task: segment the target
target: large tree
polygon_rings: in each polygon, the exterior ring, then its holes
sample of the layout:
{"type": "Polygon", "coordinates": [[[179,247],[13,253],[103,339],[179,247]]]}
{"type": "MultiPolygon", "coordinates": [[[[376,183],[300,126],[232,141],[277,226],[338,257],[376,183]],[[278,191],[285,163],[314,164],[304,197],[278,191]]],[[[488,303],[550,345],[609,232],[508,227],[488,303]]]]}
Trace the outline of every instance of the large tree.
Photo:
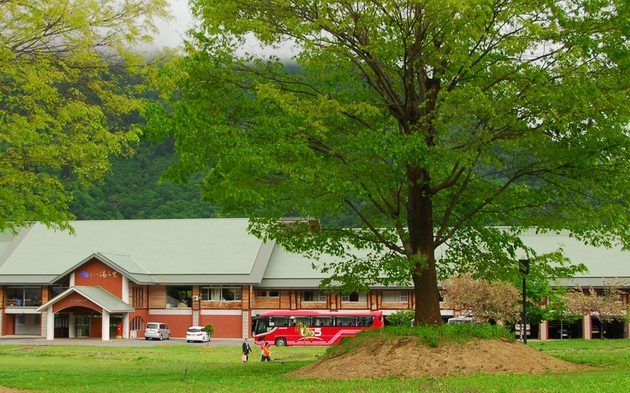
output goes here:
{"type": "Polygon", "coordinates": [[[100,178],[109,169],[109,155],[128,152],[129,143],[138,139],[137,133],[124,126],[124,117],[140,109],[141,103],[134,88],[139,83],[129,83],[143,68],[145,60],[138,51],[139,43],[147,41],[154,28],[154,17],[167,17],[167,0],[0,0],[0,231],[14,229],[31,221],[39,221],[54,227],[68,228],[68,221],[73,218],[68,209],[74,187],[87,185],[100,178]]]}
{"type": "Polygon", "coordinates": [[[180,159],[164,176],[184,182],[189,174],[207,171],[202,197],[220,203],[225,211],[252,216],[251,231],[264,238],[273,238],[288,249],[315,257],[328,253],[339,259],[333,263],[317,265],[331,275],[325,284],[338,284],[344,292],[362,290],[373,284],[414,284],[416,304],[416,323],[441,324],[437,279],[453,272],[468,272],[488,278],[519,275],[519,258],[530,258],[533,267],[552,274],[563,258],[543,258],[520,241],[518,235],[532,227],[541,232],[566,230],[584,242],[597,245],[629,244],[630,140],[628,136],[630,11],[626,1],[557,0],[381,0],[375,1],[281,0],[191,0],[193,11],[200,21],[200,28],[190,36],[188,56],[164,69],[162,88],[172,99],[170,106],[150,108],[147,131],[156,137],[175,136],[180,159]],[[253,36],[264,45],[293,49],[294,66],[289,67],[264,48],[249,54],[253,36]],[[357,225],[353,228],[328,227],[323,218],[353,212],[357,225]],[[290,231],[282,216],[317,217],[325,224],[318,228],[307,220],[293,223],[290,231]]]}

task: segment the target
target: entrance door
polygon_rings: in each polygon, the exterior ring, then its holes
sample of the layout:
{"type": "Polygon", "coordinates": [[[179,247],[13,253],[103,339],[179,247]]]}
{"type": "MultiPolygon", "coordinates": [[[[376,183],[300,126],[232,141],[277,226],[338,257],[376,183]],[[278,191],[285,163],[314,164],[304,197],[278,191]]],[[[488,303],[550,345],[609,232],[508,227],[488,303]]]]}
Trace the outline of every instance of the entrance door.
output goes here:
{"type": "Polygon", "coordinates": [[[90,316],[88,315],[77,315],[76,318],[76,337],[90,337],[90,316]]]}
{"type": "Polygon", "coordinates": [[[110,327],[109,332],[110,338],[115,338],[117,337],[118,329],[118,325],[122,323],[123,319],[123,315],[110,315],[110,327]]]}

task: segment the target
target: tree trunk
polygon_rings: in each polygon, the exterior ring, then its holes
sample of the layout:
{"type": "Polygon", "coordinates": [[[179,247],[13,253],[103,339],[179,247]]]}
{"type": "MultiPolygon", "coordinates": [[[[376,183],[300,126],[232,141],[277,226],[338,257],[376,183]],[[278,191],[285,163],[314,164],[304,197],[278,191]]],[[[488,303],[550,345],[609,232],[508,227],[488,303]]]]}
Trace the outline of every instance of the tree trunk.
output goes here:
{"type": "Polygon", "coordinates": [[[414,285],[415,301],[415,325],[442,325],[443,321],[441,317],[434,251],[434,239],[432,215],[433,215],[432,202],[429,196],[429,175],[425,169],[417,169],[409,172],[412,183],[409,189],[408,218],[409,240],[409,251],[412,257],[419,257],[420,261],[415,266],[412,277],[414,285]]]}
{"type": "Polygon", "coordinates": [[[432,268],[424,269],[419,266],[416,267],[416,274],[413,276],[414,290],[416,302],[415,309],[415,325],[442,325],[443,323],[441,316],[439,301],[439,294],[437,286],[437,280],[435,272],[435,266],[432,262],[432,268]]]}

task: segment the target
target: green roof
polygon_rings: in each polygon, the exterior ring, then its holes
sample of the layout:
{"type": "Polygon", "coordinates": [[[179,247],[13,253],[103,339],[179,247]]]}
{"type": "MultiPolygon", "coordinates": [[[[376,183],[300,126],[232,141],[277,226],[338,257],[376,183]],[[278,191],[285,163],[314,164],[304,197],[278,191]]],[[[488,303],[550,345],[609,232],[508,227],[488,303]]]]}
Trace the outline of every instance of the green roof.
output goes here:
{"type": "MultiPolygon", "coordinates": [[[[312,268],[313,261],[299,254],[292,254],[273,242],[266,243],[247,233],[248,218],[213,218],[208,219],[122,220],[92,221],[76,221],[71,223],[77,235],[48,229],[45,225],[37,224],[21,230],[17,237],[5,234],[0,236],[0,284],[43,284],[58,279],[94,256],[119,271],[136,283],[169,285],[186,284],[250,284],[273,288],[316,288],[325,275],[312,268]]],[[[582,284],[601,285],[603,278],[630,278],[630,253],[618,247],[609,249],[586,245],[571,237],[567,232],[539,234],[532,230],[520,236],[524,243],[541,253],[556,251],[561,247],[573,263],[583,263],[590,270],[574,279],[582,284]]],[[[321,262],[338,262],[337,258],[324,256],[321,262]]],[[[436,258],[440,258],[443,247],[436,250],[436,258]]]]}
{"type": "Polygon", "coordinates": [[[97,253],[131,273],[142,275],[171,275],[194,276],[205,275],[248,276],[256,270],[254,264],[258,262],[266,264],[267,260],[257,262],[257,257],[263,245],[262,241],[247,233],[248,219],[235,218],[229,219],[130,220],[76,221],[71,223],[77,234],[52,230],[41,224],[36,224],[22,231],[0,257],[0,276],[23,275],[27,281],[29,275],[54,277],[71,268],[92,255],[97,253]]]}
{"type": "Polygon", "coordinates": [[[42,312],[44,309],[61,300],[70,294],[74,293],[78,293],[89,300],[111,313],[122,312],[133,312],[135,309],[122,301],[109,292],[98,286],[94,287],[84,286],[74,286],[65,291],[61,294],[40,307],[36,310],[42,312]]]}

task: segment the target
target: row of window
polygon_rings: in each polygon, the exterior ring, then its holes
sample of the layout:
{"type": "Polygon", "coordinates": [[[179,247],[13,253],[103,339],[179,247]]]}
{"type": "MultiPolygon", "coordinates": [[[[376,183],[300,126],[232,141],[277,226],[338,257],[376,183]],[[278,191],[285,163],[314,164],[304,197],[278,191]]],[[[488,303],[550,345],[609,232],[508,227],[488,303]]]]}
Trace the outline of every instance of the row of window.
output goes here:
{"type": "MultiPolygon", "coordinates": [[[[23,306],[41,306],[41,286],[8,286],[6,294],[8,305],[23,306]]],[[[242,286],[209,286],[201,288],[201,301],[242,301],[242,286]]],[[[167,302],[169,307],[185,306],[190,307],[192,298],[192,286],[183,287],[169,286],[167,290],[167,302]]],[[[383,302],[408,302],[408,291],[383,291],[383,302]]],[[[305,302],[326,302],[327,294],[322,291],[301,291],[301,299],[305,302]]],[[[353,293],[341,296],[343,302],[367,302],[367,295],[363,293],[353,293]]],[[[139,287],[134,289],[134,306],[140,306],[146,302],[144,291],[139,287]]],[[[279,291],[261,290],[256,292],[256,296],[260,298],[279,298],[279,291]]],[[[51,299],[68,288],[53,286],[51,290],[51,299]]]]}
{"type": "MultiPolygon", "coordinates": [[[[201,300],[222,301],[240,301],[242,296],[242,288],[234,286],[211,286],[211,287],[201,287],[201,300]]],[[[383,291],[383,302],[407,302],[409,297],[408,291],[383,291]]],[[[326,302],[327,298],[327,294],[322,291],[301,291],[301,300],[305,302],[326,302]]],[[[347,302],[367,302],[367,295],[364,293],[352,293],[347,295],[342,295],[342,301],[347,302]]],[[[256,291],[257,298],[279,298],[279,291],[256,291]]]]}

